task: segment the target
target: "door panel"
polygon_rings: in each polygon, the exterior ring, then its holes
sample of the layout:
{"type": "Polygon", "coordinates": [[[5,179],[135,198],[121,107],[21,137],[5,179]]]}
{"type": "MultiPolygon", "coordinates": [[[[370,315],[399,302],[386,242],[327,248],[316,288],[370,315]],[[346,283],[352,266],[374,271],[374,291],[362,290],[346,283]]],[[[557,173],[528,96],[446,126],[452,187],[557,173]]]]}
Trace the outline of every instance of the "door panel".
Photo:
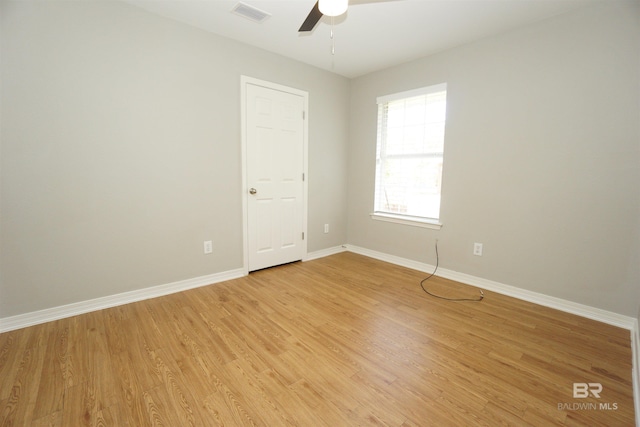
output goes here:
{"type": "Polygon", "coordinates": [[[247,83],[246,92],[246,123],[247,191],[255,188],[255,194],[248,194],[247,210],[248,232],[248,257],[249,271],[255,270],[302,259],[304,252],[303,244],[304,186],[303,180],[304,160],[304,121],[303,116],[304,98],[300,95],[247,83]]]}

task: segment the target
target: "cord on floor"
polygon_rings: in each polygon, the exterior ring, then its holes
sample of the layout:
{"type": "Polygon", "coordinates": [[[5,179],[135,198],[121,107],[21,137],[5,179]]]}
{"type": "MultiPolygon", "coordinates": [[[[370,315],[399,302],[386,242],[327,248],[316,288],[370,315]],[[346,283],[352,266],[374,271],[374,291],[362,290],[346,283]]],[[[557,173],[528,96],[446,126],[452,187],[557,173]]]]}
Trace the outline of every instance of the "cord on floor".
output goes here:
{"type": "Polygon", "coordinates": [[[438,252],[437,239],[435,243],[436,261],[436,265],[434,271],[427,277],[423,279],[420,283],[422,290],[430,296],[449,301],[460,302],[481,302],[484,298],[484,294],[482,290],[480,290],[480,296],[477,298],[451,298],[445,297],[435,294],[431,292],[425,288],[424,283],[434,276],[438,269],[439,263],[439,256],[438,252]]]}

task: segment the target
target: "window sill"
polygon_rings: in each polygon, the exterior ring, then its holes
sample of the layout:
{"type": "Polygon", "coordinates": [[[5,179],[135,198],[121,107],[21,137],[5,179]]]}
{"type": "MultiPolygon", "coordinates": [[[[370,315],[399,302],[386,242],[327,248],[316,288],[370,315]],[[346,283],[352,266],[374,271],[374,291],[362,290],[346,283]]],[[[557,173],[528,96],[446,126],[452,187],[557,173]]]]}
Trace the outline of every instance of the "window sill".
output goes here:
{"type": "Polygon", "coordinates": [[[442,228],[442,224],[435,220],[413,217],[376,212],[377,213],[371,213],[370,215],[372,219],[382,221],[395,223],[418,227],[439,230],[442,228]]]}

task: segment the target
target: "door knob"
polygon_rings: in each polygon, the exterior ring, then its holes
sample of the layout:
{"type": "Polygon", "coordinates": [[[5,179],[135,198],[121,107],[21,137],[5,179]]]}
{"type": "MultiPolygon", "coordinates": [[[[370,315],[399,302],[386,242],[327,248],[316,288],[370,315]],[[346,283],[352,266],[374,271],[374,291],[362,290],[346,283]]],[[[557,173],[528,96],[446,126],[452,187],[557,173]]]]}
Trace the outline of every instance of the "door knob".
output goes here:
{"type": "Polygon", "coordinates": [[[254,188],[250,188],[249,191],[249,193],[253,195],[257,193],[257,190],[254,188]]]}

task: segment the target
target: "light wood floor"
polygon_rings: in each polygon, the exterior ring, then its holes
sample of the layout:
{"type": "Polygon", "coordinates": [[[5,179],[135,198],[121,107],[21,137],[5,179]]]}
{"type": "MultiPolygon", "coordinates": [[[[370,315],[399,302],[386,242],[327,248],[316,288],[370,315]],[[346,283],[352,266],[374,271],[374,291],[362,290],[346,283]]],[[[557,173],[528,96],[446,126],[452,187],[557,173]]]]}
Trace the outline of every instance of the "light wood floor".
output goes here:
{"type": "MultiPolygon", "coordinates": [[[[486,291],[482,303],[447,302],[426,295],[418,284],[425,274],[349,253],[342,253],[331,257],[264,270],[236,280],[5,333],[0,335],[0,425],[27,426],[348,426],[401,426],[546,425],[633,426],[630,332],[486,291]],[[573,383],[602,383],[600,398],[573,398],[573,383]]],[[[478,290],[435,277],[426,284],[431,290],[452,296],[476,296],[478,290]]]]}

